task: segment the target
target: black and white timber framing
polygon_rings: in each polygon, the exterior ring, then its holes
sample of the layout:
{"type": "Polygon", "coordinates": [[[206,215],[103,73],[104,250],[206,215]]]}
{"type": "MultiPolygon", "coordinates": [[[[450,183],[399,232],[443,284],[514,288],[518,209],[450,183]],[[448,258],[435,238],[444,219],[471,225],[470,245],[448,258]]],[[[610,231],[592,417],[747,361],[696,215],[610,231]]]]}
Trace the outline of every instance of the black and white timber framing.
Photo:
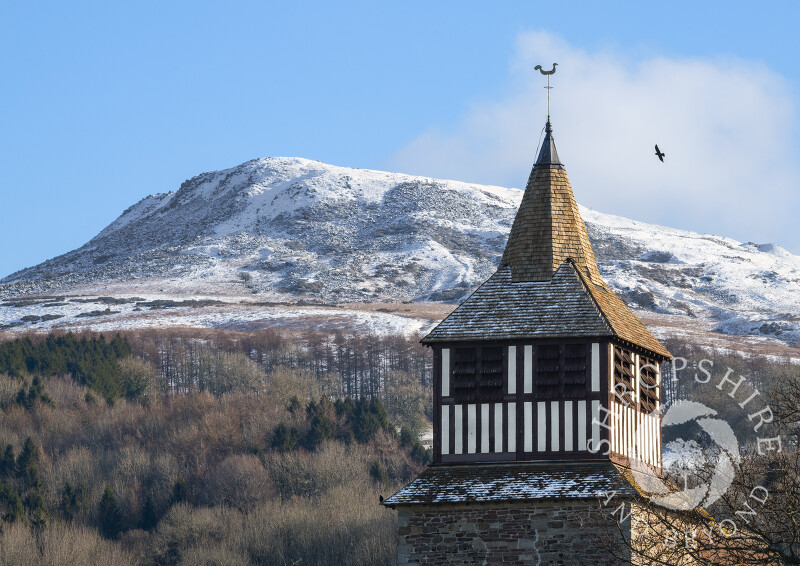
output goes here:
{"type": "Polygon", "coordinates": [[[634,455],[656,469],[661,469],[660,400],[660,362],[603,337],[591,339],[531,340],[441,343],[434,344],[434,463],[551,460],[625,460],[634,455]]]}

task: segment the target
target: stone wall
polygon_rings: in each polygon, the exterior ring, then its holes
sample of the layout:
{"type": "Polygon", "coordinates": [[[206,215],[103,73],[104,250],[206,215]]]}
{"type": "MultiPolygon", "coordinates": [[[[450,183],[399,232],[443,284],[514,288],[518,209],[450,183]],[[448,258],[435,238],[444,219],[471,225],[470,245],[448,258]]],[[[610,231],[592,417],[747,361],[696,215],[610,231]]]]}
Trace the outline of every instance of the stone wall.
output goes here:
{"type": "Polygon", "coordinates": [[[398,507],[399,538],[398,543],[398,565],[403,566],[435,564],[533,564],[574,566],[620,564],[599,547],[597,537],[606,537],[619,533],[617,525],[596,500],[557,502],[455,505],[398,507]]]}

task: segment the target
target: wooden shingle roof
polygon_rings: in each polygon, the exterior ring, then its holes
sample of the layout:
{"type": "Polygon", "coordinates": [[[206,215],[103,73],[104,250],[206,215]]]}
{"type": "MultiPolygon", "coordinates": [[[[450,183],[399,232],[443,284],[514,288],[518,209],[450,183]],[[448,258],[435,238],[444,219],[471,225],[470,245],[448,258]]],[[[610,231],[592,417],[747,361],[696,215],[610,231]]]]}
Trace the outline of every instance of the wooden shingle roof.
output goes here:
{"type": "Polygon", "coordinates": [[[612,336],[639,346],[665,358],[671,358],[670,354],[605,283],[599,273],[594,254],[565,170],[559,160],[548,118],[545,140],[536,163],[532,170],[498,270],[421,341],[427,344],[435,342],[539,338],[612,336]]]}
{"type": "Polygon", "coordinates": [[[595,283],[602,282],[588,235],[577,206],[566,172],[558,159],[550,123],[548,119],[545,138],[537,161],[532,170],[503,255],[500,264],[510,264],[513,282],[549,281],[565,260],[571,259],[581,273],[595,283]]]}

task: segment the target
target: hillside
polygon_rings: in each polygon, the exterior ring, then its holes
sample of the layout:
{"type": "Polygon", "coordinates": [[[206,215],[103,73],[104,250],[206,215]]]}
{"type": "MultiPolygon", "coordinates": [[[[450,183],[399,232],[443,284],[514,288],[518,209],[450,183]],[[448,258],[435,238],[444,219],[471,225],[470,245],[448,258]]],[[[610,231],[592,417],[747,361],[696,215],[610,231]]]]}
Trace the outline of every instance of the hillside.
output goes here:
{"type": "MultiPolygon", "coordinates": [[[[10,275],[0,281],[0,323],[6,330],[82,326],[105,329],[123,326],[176,324],[239,327],[270,324],[303,326],[309,316],[314,326],[364,324],[374,330],[403,328],[416,332],[438,319],[495,270],[522,194],[520,190],[333,166],[298,158],[256,159],[230,169],[202,174],[183,183],[177,191],[151,195],[133,206],[81,248],[10,275]]],[[[792,345],[800,344],[800,258],[773,244],[741,243],[731,239],[650,225],[581,208],[604,279],[648,322],[674,333],[697,331],[718,336],[740,336],[792,345]]]]}

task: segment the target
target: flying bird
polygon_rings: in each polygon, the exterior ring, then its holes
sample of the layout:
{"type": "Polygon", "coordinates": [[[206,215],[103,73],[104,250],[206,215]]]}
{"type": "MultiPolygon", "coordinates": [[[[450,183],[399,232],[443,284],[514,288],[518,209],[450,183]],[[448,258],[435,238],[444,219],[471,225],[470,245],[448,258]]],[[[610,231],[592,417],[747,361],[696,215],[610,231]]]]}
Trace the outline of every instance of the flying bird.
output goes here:
{"type": "Polygon", "coordinates": [[[543,70],[541,65],[538,65],[534,67],[535,70],[539,70],[542,75],[551,75],[555,73],[556,69],[557,63],[553,63],[553,66],[552,70],[548,71],[543,70]]]}
{"type": "Polygon", "coordinates": [[[655,154],[659,159],[662,162],[664,162],[664,159],[665,153],[661,152],[659,149],[657,143],[655,146],[655,154]]]}

